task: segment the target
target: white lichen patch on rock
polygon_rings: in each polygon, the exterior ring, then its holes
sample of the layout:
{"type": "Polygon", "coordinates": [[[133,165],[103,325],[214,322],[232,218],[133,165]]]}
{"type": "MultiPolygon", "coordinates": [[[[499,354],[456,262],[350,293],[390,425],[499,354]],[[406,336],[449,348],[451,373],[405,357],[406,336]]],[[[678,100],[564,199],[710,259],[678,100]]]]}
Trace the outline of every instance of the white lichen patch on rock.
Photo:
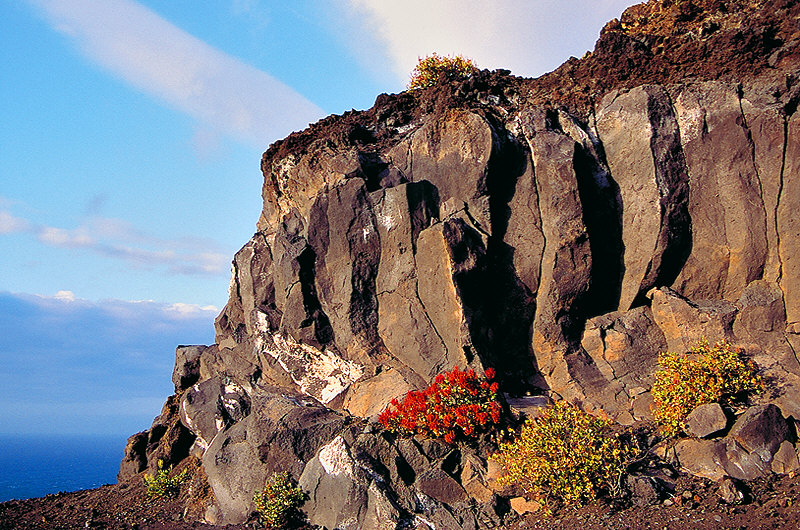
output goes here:
{"type": "Polygon", "coordinates": [[[255,346],[263,352],[273,357],[290,376],[302,392],[326,404],[342,393],[363,375],[364,367],[356,363],[344,359],[331,350],[320,350],[310,346],[296,342],[293,338],[276,333],[270,334],[268,338],[259,335],[255,342],[255,346]]]}
{"type": "Polygon", "coordinates": [[[327,474],[336,476],[337,475],[344,474],[352,478],[355,476],[355,463],[344,440],[341,436],[337,436],[334,440],[321,448],[318,455],[318,459],[327,474]]]}
{"type": "Polygon", "coordinates": [[[396,194],[390,193],[386,193],[383,197],[383,202],[382,207],[376,209],[376,218],[379,224],[388,231],[390,231],[397,227],[403,221],[403,208],[407,209],[407,205],[400,204],[396,194]]]}

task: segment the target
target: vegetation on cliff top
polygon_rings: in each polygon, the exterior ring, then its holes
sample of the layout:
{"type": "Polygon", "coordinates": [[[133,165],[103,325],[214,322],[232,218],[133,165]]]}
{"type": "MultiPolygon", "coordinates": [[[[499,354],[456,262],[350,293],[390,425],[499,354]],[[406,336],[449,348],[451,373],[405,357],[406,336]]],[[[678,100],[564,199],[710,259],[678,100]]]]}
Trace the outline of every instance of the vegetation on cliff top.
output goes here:
{"type": "Polygon", "coordinates": [[[476,66],[472,60],[459,55],[453,57],[449,56],[440,56],[436,52],[426,57],[419,58],[418,62],[411,74],[410,80],[408,84],[408,89],[425,88],[437,85],[441,83],[446,82],[464,79],[478,70],[476,66]]]}

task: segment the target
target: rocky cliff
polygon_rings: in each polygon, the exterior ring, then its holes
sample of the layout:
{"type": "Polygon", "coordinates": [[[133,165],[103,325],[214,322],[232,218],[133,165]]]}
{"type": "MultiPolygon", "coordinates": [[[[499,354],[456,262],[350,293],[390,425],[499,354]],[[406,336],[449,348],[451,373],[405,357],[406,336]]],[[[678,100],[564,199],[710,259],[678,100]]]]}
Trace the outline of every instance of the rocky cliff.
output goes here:
{"type": "Polygon", "coordinates": [[[312,523],[339,528],[391,528],[407,522],[445,528],[492,527],[500,517],[481,456],[434,442],[383,436],[373,419],[391,399],[428,385],[437,374],[455,366],[494,367],[508,397],[534,395],[570,400],[626,425],[650,419],[651,388],[658,351],[683,351],[700,338],[725,339],[749,352],[771,383],[770,400],[789,424],[783,439],[791,442],[800,411],[800,117],[796,110],[800,95],[800,4],[787,0],[654,0],[632,7],[603,29],[594,51],[538,79],[520,79],[505,71],[483,71],[462,82],[378,97],[371,110],[330,117],[269,147],[263,158],[263,206],[255,234],[234,257],[229,302],[216,320],[216,344],[178,348],[174,380],[176,392],[150,430],[130,438],[119,480],[152,468],[159,458],[176,463],[191,454],[199,458],[212,490],[204,517],[211,522],[243,522],[252,512],[252,495],[275,470],[290,470],[311,497],[306,507],[312,523]]]}

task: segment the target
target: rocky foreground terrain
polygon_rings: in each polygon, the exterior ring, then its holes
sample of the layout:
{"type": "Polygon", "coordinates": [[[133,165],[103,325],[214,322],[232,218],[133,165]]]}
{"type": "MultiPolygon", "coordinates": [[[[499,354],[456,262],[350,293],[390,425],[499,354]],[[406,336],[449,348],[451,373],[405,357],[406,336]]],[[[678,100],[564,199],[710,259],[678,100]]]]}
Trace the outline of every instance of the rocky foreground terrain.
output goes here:
{"type": "Polygon", "coordinates": [[[116,486],[0,505],[0,527],[180,528],[252,524],[253,495],[275,471],[289,471],[310,495],[304,506],[310,524],[333,528],[798,528],[797,427],[800,414],[800,192],[800,3],[789,0],[653,0],[630,8],[605,26],[593,52],[535,80],[515,77],[502,70],[480,72],[465,80],[378,98],[371,109],[325,119],[270,146],[263,158],[263,208],[253,237],[234,257],[229,302],[217,319],[215,345],[178,347],[173,378],[175,392],[149,430],[130,437],[116,486]],[[405,438],[384,431],[375,419],[391,399],[425,386],[451,367],[493,368],[517,419],[554,400],[567,400],[638,432],[645,451],[631,467],[620,498],[547,517],[495,482],[498,473],[487,460],[492,441],[474,444],[405,438]],[[702,338],[727,340],[756,361],[768,391],[735,409],[698,412],[681,440],[664,440],[652,426],[652,388],[658,352],[684,352],[702,338]],[[178,499],[154,501],[145,496],[141,475],[155,471],[159,460],[191,471],[178,499]]]}

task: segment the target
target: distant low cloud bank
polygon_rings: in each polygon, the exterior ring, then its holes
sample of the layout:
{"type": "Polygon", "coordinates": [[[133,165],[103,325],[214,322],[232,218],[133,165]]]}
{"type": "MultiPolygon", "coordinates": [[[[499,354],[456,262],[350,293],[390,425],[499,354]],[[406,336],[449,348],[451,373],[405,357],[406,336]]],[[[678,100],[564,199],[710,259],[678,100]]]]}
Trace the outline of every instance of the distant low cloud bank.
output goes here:
{"type": "Polygon", "coordinates": [[[3,420],[0,432],[130,434],[149,427],[165,397],[173,392],[170,376],[174,362],[174,351],[178,344],[210,344],[214,341],[213,320],[219,311],[216,307],[179,303],[165,304],[148,301],[105,300],[97,301],[82,300],[66,289],[51,295],[41,295],[0,292],[0,387],[13,390],[0,403],[0,416],[3,420]]]}

